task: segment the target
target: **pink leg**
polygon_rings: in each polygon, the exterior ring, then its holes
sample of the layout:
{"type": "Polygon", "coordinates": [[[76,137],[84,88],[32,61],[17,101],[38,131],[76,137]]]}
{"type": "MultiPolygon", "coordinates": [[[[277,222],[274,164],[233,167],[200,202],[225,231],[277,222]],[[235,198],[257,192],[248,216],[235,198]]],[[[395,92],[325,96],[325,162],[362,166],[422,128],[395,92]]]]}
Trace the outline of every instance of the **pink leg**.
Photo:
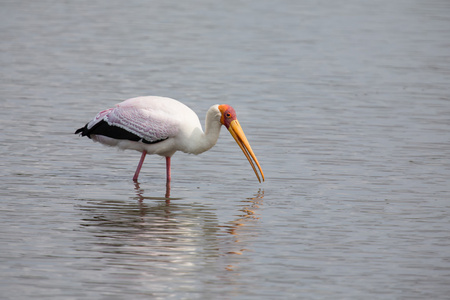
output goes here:
{"type": "Polygon", "coordinates": [[[166,198],[169,198],[170,196],[170,190],[171,172],[171,157],[166,157],[166,198]]]}
{"type": "Polygon", "coordinates": [[[137,181],[139,174],[145,158],[147,153],[146,151],[143,151],[141,156],[140,161],[135,172],[133,179],[133,181],[137,181]]]}

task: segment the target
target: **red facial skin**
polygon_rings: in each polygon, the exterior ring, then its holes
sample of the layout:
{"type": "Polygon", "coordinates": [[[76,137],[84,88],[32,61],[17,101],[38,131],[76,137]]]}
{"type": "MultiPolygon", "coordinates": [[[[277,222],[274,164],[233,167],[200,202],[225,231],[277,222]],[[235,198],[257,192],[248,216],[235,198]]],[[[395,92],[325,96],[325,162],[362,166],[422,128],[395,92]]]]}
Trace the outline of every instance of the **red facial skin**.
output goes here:
{"type": "Polygon", "coordinates": [[[229,129],[230,123],[235,120],[237,119],[235,110],[229,105],[223,104],[224,105],[219,105],[219,109],[222,115],[221,116],[220,122],[228,129],[229,129]]]}

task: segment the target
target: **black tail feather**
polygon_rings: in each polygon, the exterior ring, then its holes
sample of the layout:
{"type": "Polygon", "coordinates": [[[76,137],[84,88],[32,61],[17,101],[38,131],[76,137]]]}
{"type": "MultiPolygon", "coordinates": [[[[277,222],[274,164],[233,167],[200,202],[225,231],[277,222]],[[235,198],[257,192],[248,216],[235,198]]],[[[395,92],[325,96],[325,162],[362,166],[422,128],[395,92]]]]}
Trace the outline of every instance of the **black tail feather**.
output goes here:
{"type": "Polygon", "coordinates": [[[75,131],[75,134],[81,134],[81,136],[85,136],[87,135],[90,139],[90,137],[88,133],[89,129],[88,131],[87,125],[88,125],[87,123],[84,127],[80,128],[75,131]]]}

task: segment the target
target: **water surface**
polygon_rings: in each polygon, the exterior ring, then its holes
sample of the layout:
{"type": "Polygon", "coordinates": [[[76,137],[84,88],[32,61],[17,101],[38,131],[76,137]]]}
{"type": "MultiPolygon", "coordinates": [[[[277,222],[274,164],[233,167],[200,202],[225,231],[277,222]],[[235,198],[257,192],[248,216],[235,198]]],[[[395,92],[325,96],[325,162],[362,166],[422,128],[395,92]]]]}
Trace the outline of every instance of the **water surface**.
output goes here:
{"type": "Polygon", "coordinates": [[[3,299],[213,299],[445,299],[450,292],[450,207],[449,203],[450,153],[450,61],[449,48],[450,4],[446,1],[376,1],[371,3],[349,0],[338,3],[310,1],[229,1],[217,4],[199,0],[180,3],[135,1],[3,2],[1,11],[0,50],[1,71],[0,150],[0,294],[3,299]],[[132,96],[161,95],[179,99],[197,112],[203,124],[206,111],[214,103],[232,104],[266,175],[266,183],[259,184],[242,153],[225,129],[215,148],[199,156],[176,153],[173,159],[171,202],[164,200],[164,158],[147,157],[137,185],[131,181],[140,153],[107,148],[72,133],[100,111],[132,96]]]}

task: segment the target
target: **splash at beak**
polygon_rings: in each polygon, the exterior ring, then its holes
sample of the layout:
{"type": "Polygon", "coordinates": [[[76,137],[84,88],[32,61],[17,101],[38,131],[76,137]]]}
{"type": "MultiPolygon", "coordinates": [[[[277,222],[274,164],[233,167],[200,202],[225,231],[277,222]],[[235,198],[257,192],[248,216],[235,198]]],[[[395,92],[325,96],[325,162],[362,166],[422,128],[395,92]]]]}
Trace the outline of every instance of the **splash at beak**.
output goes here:
{"type": "Polygon", "coordinates": [[[233,137],[245,155],[253,169],[259,181],[264,181],[264,175],[260,165],[241,127],[238,121],[236,120],[231,121],[230,125],[228,129],[230,133],[233,137]],[[256,169],[255,164],[258,168],[261,175],[261,177],[258,173],[256,169]]]}

